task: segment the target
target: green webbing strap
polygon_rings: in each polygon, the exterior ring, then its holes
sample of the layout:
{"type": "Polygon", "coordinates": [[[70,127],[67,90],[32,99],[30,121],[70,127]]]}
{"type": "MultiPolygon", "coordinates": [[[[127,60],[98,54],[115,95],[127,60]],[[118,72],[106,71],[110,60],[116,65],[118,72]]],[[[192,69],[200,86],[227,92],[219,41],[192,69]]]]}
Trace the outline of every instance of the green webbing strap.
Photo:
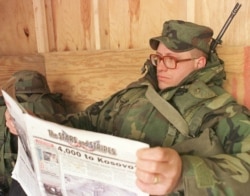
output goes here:
{"type": "Polygon", "coordinates": [[[176,109],[159,95],[151,86],[148,86],[146,93],[146,97],[162,115],[174,126],[181,132],[181,134],[187,137],[191,137],[189,135],[189,128],[187,123],[186,122],[176,109]]]}
{"type": "Polygon", "coordinates": [[[164,147],[171,146],[173,145],[176,138],[177,133],[177,129],[172,125],[169,125],[168,132],[166,135],[165,139],[163,143],[163,145],[164,147]]]}

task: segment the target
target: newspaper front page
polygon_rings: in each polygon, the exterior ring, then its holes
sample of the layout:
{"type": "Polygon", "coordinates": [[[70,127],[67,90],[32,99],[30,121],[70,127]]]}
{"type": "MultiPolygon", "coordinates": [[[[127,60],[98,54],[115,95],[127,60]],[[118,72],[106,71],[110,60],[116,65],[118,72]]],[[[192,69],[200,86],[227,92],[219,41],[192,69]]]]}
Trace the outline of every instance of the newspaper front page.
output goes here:
{"type": "Polygon", "coordinates": [[[136,151],[141,148],[148,147],[148,144],[104,134],[96,133],[88,131],[75,129],[43,120],[28,114],[21,106],[4,91],[1,91],[4,97],[9,111],[15,123],[19,136],[19,141],[18,158],[13,173],[13,178],[19,182],[28,195],[43,195],[76,196],[80,195],[89,196],[145,196],[149,194],[144,193],[137,188],[135,184],[136,177],[135,172],[136,151]]]}

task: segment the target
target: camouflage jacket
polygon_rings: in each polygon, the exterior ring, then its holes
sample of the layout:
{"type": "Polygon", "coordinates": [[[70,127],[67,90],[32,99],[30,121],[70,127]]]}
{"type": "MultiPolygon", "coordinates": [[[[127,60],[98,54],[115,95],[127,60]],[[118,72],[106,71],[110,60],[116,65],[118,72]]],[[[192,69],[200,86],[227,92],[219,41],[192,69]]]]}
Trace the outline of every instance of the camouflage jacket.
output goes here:
{"type": "Polygon", "coordinates": [[[250,180],[249,176],[250,168],[250,113],[245,107],[240,105],[221,87],[223,79],[225,75],[222,61],[215,54],[211,59],[205,68],[193,74],[184,80],[179,86],[161,91],[157,90],[157,85],[155,77],[155,71],[147,61],[145,65],[149,72],[140,80],[131,84],[125,89],[118,92],[106,99],[89,106],[85,111],[68,116],[68,123],[75,127],[137,140],[148,143],[151,147],[156,146],[171,147],[177,150],[181,156],[183,163],[182,181],[172,195],[228,195],[235,196],[248,194],[250,191],[250,180]],[[158,111],[145,95],[149,86],[154,87],[160,96],[167,101],[180,113],[187,123],[189,130],[188,135],[184,135],[158,111]]]}

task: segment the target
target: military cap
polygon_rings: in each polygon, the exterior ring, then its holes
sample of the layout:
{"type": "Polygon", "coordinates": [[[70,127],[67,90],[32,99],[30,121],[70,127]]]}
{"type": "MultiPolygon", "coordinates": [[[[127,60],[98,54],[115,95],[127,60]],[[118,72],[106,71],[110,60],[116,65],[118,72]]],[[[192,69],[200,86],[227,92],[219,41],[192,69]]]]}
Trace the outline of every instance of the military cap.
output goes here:
{"type": "Polygon", "coordinates": [[[24,70],[14,73],[12,77],[16,78],[15,79],[15,88],[16,94],[21,93],[50,93],[50,90],[45,77],[40,73],[36,71],[30,70],[24,70]]]}
{"type": "Polygon", "coordinates": [[[170,21],[166,21],[163,25],[163,29],[162,34],[161,36],[151,38],[149,42],[152,49],[156,50],[160,42],[164,44],[166,47],[175,52],[184,52],[195,48],[199,49],[208,54],[209,52],[210,46],[210,42],[212,38],[213,34],[213,30],[211,28],[193,23],[179,20],[168,20],[170,21]]]}

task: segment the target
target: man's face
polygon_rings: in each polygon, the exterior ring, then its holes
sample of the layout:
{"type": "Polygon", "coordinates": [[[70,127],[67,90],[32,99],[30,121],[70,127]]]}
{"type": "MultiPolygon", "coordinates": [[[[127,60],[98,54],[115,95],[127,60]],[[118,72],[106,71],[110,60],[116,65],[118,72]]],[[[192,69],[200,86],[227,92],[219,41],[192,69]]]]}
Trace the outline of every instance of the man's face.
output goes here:
{"type": "Polygon", "coordinates": [[[156,66],[157,72],[158,87],[162,90],[166,88],[171,87],[177,86],[180,82],[192,72],[197,69],[198,69],[198,59],[200,58],[194,59],[191,58],[195,58],[192,56],[190,51],[177,53],[172,51],[167,48],[164,44],[160,43],[156,52],[156,54],[160,55],[161,57],[165,56],[169,56],[173,57],[178,60],[187,59],[191,59],[189,60],[181,62],[177,62],[176,67],[175,69],[170,69],[165,66],[163,60],[159,61],[156,66]]]}

